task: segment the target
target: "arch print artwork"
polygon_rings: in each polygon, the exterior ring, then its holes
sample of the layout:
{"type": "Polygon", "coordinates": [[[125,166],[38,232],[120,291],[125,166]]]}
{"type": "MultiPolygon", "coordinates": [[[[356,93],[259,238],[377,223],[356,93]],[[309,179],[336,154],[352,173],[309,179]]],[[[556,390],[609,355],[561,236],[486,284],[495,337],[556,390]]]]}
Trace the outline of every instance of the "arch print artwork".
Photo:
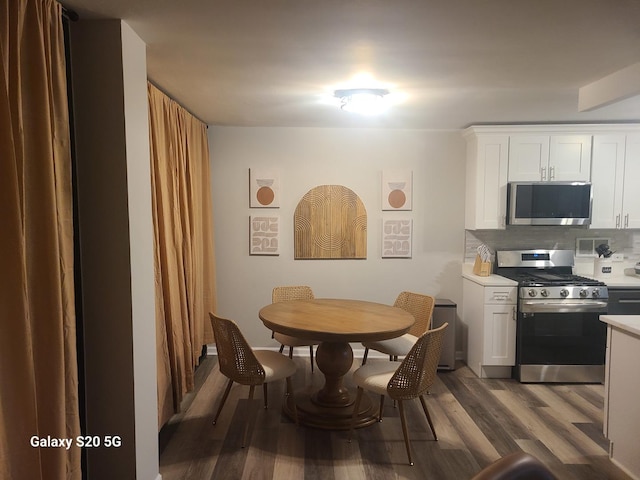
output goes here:
{"type": "Polygon", "coordinates": [[[339,185],[322,185],[314,188],[305,194],[298,204],[294,214],[294,259],[366,259],[367,251],[367,214],[363,203],[356,193],[346,187],[339,185]]]}

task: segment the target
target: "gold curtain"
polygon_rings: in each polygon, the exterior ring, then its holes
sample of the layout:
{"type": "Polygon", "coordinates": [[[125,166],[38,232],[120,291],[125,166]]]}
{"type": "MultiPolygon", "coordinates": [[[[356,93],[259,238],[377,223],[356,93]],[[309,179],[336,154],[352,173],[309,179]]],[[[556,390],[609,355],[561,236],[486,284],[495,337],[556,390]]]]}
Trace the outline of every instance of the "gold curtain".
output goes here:
{"type": "Polygon", "coordinates": [[[0,21],[0,54],[2,58],[0,81],[0,259],[0,479],[80,479],[80,448],[38,448],[31,445],[32,437],[75,438],[79,433],[78,398],[74,298],[72,191],[63,29],[61,19],[61,6],[53,0],[12,0],[2,2],[0,21]]]}
{"type": "Polygon", "coordinates": [[[158,382],[159,428],[178,410],[184,394],[194,388],[194,372],[204,344],[213,342],[213,335],[208,318],[209,312],[215,312],[215,284],[209,154],[205,125],[155,87],[148,83],[151,158],[152,168],[152,200],[154,213],[158,382]]]}

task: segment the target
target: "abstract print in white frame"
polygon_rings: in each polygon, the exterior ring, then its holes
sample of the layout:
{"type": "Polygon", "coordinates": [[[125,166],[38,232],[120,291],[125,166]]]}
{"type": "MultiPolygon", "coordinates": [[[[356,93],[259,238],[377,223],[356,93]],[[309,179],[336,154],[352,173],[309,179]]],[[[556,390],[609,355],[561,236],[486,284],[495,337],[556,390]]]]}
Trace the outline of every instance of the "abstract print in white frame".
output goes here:
{"type": "Polygon", "coordinates": [[[412,219],[403,218],[405,219],[383,219],[382,238],[382,258],[412,258],[412,219]]]}
{"type": "Polygon", "coordinates": [[[386,170],[382,172],[382,210],[412,210],[412,170],[386,170]]]}
{"type": "Polygon", "coordinates": [[[249,238],[250,255],[279,255],[279,216],[255,216],[249,217],[250,229],[250,240],[249,238]]]}
{"type": "Polygon", "coordinates": [[[276,170],[268,169],[249,169],[249,176],[250,208],[280,208],[280,183],[279,174],[276,170]]]}

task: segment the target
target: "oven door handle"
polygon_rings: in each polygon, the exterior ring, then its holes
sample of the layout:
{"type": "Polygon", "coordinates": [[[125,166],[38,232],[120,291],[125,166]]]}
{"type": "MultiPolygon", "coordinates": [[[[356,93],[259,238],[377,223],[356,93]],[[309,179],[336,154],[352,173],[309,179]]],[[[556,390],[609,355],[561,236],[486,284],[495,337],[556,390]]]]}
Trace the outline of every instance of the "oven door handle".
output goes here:
{"type": "Polygon", "coordinates": [[[583,302],[573,302],[561,301],[557,302],[549,301],[550,302],[532,301],[525,300],[520,302],[520,311],[528,313],[560,313],[583,312],[593,312],[606,313],[607,309],[607,302],[603,301],[591,301],[587,303],[583,302]]]}

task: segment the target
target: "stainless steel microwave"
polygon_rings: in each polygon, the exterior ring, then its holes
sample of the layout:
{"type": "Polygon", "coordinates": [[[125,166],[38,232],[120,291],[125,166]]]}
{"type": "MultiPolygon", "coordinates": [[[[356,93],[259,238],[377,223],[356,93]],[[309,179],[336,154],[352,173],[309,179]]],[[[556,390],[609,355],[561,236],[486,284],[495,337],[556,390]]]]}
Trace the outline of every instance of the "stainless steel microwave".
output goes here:
{"type": "Polygon", "coordinates": [[[591,182],[558,182],[548,181],[546,182],[512,182],[508,184],[507,199],[507,223],[511,225],[590,225],[592,197],[591,182]]]}

